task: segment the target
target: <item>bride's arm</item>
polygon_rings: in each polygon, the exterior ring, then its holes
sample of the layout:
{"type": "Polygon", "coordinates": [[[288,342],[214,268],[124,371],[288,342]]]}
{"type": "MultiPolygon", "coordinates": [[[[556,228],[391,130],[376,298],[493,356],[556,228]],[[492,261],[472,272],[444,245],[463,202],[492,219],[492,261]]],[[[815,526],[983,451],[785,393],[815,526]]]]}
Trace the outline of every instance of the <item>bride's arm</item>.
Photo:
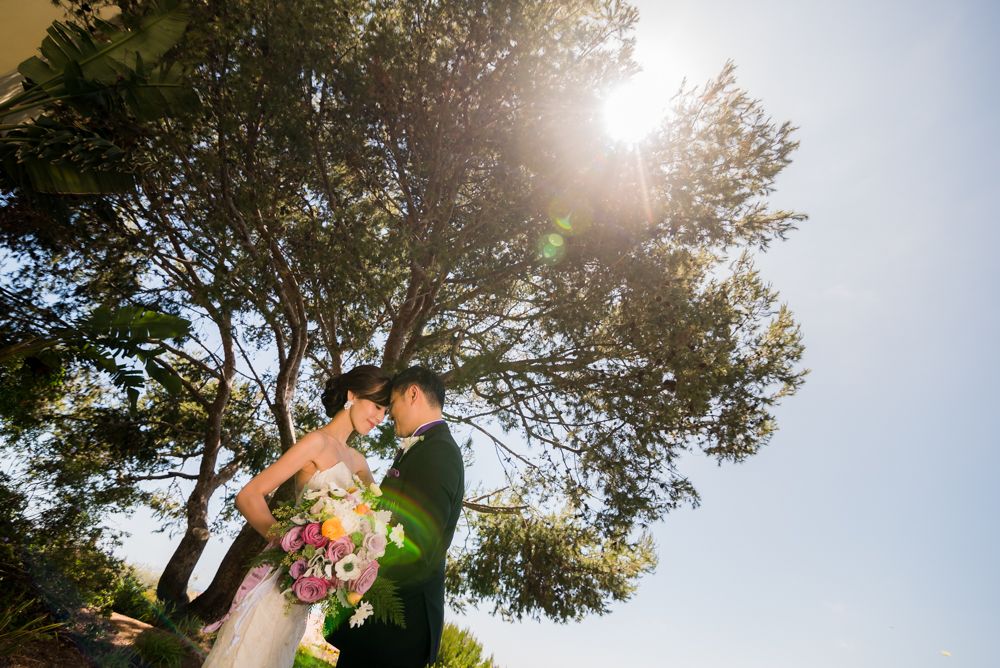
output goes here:
{"type": "Polygon", "coordinates": [[[270,538],[267,532],[276,521],[268,508],[265,497],[298,472],[309,462],[314,460],[322,445],[319,435],[309,433],[295,444],[277,460],[249,481],[236,496],[235,505],[255,530],[266,538],[270,538]]]}

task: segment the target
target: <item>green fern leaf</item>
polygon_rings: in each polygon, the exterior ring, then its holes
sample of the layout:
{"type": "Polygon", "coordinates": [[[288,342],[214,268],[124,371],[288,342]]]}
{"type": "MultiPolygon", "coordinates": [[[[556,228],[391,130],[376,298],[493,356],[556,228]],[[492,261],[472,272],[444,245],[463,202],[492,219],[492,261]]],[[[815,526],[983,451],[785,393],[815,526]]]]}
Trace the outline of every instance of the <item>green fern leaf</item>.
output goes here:
{"type": "Polygon", "coordinates": [[[384,577],[378,577],[365,595],[363,600],[369,602],[373,607],[373,613],[372,618],[377,622],[396,625],[402,628],[406,628],[403,605],[394,582],[384,577]]]}

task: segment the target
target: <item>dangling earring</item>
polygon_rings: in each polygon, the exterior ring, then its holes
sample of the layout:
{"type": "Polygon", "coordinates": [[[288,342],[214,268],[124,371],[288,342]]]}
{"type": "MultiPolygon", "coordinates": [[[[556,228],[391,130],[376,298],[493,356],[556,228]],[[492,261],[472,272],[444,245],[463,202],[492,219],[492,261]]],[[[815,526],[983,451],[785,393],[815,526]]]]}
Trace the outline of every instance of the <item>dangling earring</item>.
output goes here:
{"type": "Polygon", "coordinates": [[[353,401],[349,400],[347,400],[344,405],[344,410],[349,410],[353,405],[353,401]]]}

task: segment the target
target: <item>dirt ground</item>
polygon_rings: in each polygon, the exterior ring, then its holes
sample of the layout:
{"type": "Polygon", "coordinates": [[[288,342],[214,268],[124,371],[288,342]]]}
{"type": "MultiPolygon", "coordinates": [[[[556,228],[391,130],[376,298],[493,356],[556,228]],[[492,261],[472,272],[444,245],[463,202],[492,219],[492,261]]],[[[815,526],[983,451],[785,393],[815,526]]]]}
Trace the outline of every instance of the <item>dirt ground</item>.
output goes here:
{"type": "MultiPolygon", "coordinates": [[[[94,665],[73,643],[62,637],[51,640],[31,643],[16,655],[5,659],[0,656],[0,668],[85,668],[94,665]]],[[[144,631],[153,628],[150,624],[113,612],[103,625],[107,630],[107,638],[115,647],[126,648],[131,646],[137,636],[144,631]]],[[[182,663],[182,668],[200,668],[207,648],[201,646],[191,646],[182,663]]]]}

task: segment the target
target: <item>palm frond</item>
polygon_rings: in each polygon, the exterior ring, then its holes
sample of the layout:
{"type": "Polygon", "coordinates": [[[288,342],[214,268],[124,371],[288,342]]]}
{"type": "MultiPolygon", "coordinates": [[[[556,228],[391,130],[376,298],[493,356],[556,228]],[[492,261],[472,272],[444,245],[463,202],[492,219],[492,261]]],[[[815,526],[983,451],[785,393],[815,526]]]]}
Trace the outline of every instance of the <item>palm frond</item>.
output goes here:
{"type": "MultiPolygon", "coordinates": [[[[66,106],[83,119],[102,118],[109,113],[142,122],[155,119],[197,100],[196,94],[183,83],[181,73],[168,64],[156,64],[182,38],[189,21],[189,11],[174,0],[161,3],[132,31],[98,20],[94,36],[81,26],[54,21],[40,47],[41,55],[24,60],[17,70],[26,79],[23,91],[0,102],[0,118],[23,118],[26,113],[66,106]]],[[[40,192],[86,194],[121,192],[133,188],[136,165],[128,163],[127,154],[110,139],[89,131],[79,123],[44,116],[8,127],[0,137],[0,163],[15,183],[40,192]]]]}
{"type": "Polygon", "coordinates": [[[79,78],[107,85],[113,84],[140,67],[142,62],[156,62],[180,40],[186,30],[189,20],[188,10],[178,4],[172,2],[170,7],[147,17],[136,30],[124,30],[106,21],[97,21],[97,39],[82,27],[56,21],[50,27],[41,47],[42,57],[34,56],[21,63],[17,71],[55,98],[64,93],[67,70],[79,67],[79,78]]]}

